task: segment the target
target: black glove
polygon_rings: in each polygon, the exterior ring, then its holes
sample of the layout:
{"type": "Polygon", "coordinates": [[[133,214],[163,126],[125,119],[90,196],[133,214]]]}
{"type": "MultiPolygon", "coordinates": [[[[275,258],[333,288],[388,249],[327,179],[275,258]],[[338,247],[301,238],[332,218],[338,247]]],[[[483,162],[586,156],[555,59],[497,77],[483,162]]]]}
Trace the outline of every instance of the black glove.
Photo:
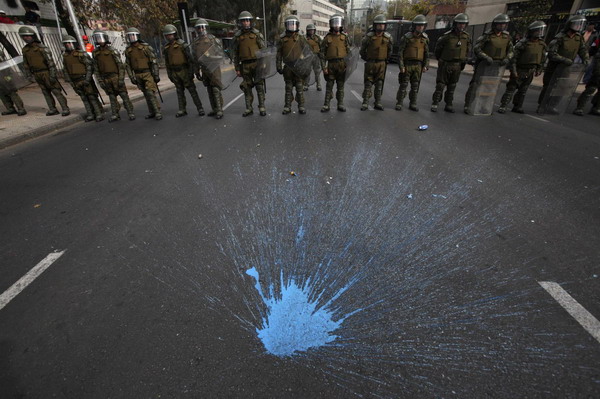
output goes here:
{"type": "Polygon", "coordinates": [[[154,76],[153,78],[155,82],[156,83],[160,82],[160,76],[158,75],[154,76]]]}
{"type": "Polygon", "coordinates": [[[461,71],[465,69],[466,65],[466,62],[462,62],[461,65],[461,71]]]}
{"type": "Polygon", "coordinates": [[[132,84],[137,86],[138,85],[137,80],[135,77],[131,77],[130,80],[132,84]]]}
{"type": "Polygon", "coordinates": [[[277,72],[280,74],[283,74],[283,68],[277,68],[277,72]]]}
{"type": "Polygon", "coordinates": [[[509,64],[510,60],[508,58],[504,58],[501,62],[500,64],[503,66],[505,66],[509,64]]]}
{"type": "Polygon", "coordinates": [[[567,66],[571,66],[573,64],[573,60],[567,59],[569,58],[563,58],[565,59],[561,62],[567,66]]]}
{"type": "Polygon", "coordinates": [[[493,60],[492,58],[488,56],[484,56],[484,58],[483,58],[487,65],[491,65],[493,64],[493,60]]]}

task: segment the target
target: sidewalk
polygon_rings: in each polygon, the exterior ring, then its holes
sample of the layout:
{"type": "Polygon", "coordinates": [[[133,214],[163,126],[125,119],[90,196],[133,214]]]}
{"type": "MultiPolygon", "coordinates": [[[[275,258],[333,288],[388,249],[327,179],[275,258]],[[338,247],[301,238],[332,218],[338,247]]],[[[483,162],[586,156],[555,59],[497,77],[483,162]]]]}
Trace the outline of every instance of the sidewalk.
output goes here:
{"type": "MultiPolygon", "coordinates": [[[[61,84],[67,92],[66,96],[71,113],[69,116],[64,117],[60,115],[46,116],[47,105],[38,85],[34,83],[22,89],[18,93],[22,99],[28,114],[24,116],[10,115],[0,116],[0,150],[15,144],[79,123],[84,123],[82,115],[85,115],[85,110],[81,99],[73,90],[69,84],[61,80],[61,84]]],[[[135,103],[143,99],[143,93],[126,78],[125,80],[131,101],[135,103]]],[[[160,69],[160,78],[159,87],[162,94],[174,88],[174,84],[168,80],[166,69],[160,69]]],[[[107,119],[110,115],[110,104],[107,96],[101,88],[101,94],[105,104],[105,120],[97,123],[108,123],[107,119]]],[[[136,116],[142,119],[147,112],[146,105],[142,100],[142,104],[136,105],[136,116]]],[[[127,118],[122,107],[121,116],[127,118]]],[[[0,110],[5,111],[4,105],[0,105],[0,110]]],[[[57,103],[58,111],[62,110],[57,103]]]]}

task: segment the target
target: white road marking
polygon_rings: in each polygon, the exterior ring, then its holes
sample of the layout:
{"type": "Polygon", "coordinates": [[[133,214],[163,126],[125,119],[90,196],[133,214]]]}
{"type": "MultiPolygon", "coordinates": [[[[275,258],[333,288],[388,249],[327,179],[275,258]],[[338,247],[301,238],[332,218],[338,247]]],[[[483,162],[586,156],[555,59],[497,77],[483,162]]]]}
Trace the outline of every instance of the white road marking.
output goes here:
{"type": "Polygon", "coordinates": [[[20,279],[4,292],[0,297],[0,310],[4,308],[7,304],[40,275],[51,265],[64,254],[65,250],[62,251],[50,253],[47,257],[42,260],[20,279]]]}
{"type": "Polygon", "coordinates": [[[554,282],[537,282],[577,321],[577,322],[600,343],[600,321],[590,313],[572,297],[558,284],[554,282]]]}
{"type": "Polygon", "coordinates": [[[225,110],[231,105],[237,101],[240,97],[244,95],[244,93],[239,94],[236,98],[235,98],[223,107],[223,110],[225,110]]]}
{"type": "Polygon", "coordinates": [[[355,90],[351,90],[351,93],[361,102],[363,101],[362,96],[359,95],[355,90]]]}
{"type": "Polygon", "coordinates": [[[549,122],[549,121],[542,118],[541,118],[527,114],[524,114],[527,116],[534,119],[545,122],[549,122]]]}

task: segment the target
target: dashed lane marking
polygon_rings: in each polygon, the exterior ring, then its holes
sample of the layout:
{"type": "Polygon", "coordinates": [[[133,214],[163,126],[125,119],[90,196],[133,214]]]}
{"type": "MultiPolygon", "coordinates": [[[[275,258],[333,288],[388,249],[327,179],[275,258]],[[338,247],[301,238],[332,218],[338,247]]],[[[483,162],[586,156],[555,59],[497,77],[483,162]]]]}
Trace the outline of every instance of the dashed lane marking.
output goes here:
{"type": "Polygon", "coordinates": [[[234,103],[241,97],[242,97],[244,93],[241,93],[231,101],[223,107],[223,110],[225,110],[234,103]]]}
{"type": "Polygon", "coordinates": [[[542,118],[541,118],[527,114],[524,114],[527,116],[534,119],[545,122],[549,122],[549,121],[542,118]]]}
{"type": "Polygon", "coordinates": [[[564,290],[560,285],[554,282],[537,282],[578,322],[578,323],[600,343],[600,321],[589,312],[564,290]]]}
{"type": "Polygon", "coordinates": [[[64,254],[65,250],[51,253],[42,260],[20,279],[4,292],[0,297],[0,310],[4,308],[7,304],[39,276],[60,257],[64,254]]]}

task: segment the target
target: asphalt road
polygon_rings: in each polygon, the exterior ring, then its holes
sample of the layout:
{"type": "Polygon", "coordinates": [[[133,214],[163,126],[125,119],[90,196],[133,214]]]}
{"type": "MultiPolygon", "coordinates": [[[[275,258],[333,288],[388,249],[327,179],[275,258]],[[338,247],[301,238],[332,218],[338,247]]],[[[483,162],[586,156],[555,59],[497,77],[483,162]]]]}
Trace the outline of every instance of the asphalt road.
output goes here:
{"type": "MultiPolygon", "coordinates": [[[[242,118],[243,98],[229,105],[222,120],[190,115],[176,120],[176,93],[165,94],[164,121],[144,120],[81,124],[69,130],[0,151],[0,294],[8,289],[52,251],[66,251],[0,312],[0,396],[8,398],[254,397],[259,398],[434,397],[439,398],[600,397],[600,343],[539,284],[554,281],[595,318],[600,316],[600,117],[535,116],[536,90],[531,90],[523,115],[510,114],[480,117],[429,111],[436,70],[425,74],[419,98],[420,112],[394,111],[397,65],[389,66],[383,111],[359,111],[360,102],[351,92],[362,93],[362,64],[345,87],[348,112],[319,113],[325,92],[307,91],[307,115],[282,115],[283,83],[279,75],[268,80],[267,117],[242,118]],[[284,357],[270,354],[263,339],[268,311],[285,289],[296,286],[340,325],[332,342],[284,357]],[[259,276],[261,293],[246,270],[254,268],[259,276]]],[[[311,314],[300,317],[283,308],[303,340],[313,332],[311,314]]],[[[469,76],[463,75],[454,103],[460,111],[469,76]]],[[[224,94],[226,105],[241,94],[235,82],[224,94]]],[[[144,115],[143,104],[137,103],[137,115],[144,115]]],[[[199,86],[206,107],[206,92],[199,86]]]]}

